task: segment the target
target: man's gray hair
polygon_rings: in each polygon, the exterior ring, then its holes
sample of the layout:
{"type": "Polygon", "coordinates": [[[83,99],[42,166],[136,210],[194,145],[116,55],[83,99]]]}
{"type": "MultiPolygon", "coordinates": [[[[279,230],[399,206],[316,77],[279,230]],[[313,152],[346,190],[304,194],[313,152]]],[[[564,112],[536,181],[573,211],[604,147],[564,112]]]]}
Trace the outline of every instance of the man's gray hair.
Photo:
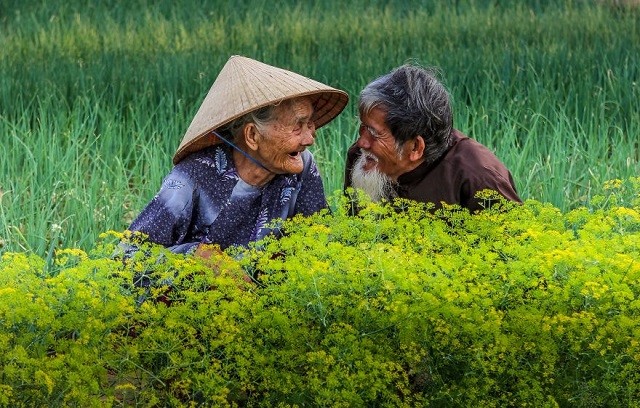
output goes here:
{"type": "Polygon", "coordinates": [[[395,138],[397,147],[419,135],[424,138],[426,144],[424,157],[427,162],[432,162],[438,159],[447,150],[453,127],[453,117],[449,93],[443,84],[439,81],[435,69],[422,67],[410,64],[405,64],[378,78],[370,83],[361,91],[359,99],[359,115],[368,114],[375,106],[387,112],[386,123],[395,138]]]}

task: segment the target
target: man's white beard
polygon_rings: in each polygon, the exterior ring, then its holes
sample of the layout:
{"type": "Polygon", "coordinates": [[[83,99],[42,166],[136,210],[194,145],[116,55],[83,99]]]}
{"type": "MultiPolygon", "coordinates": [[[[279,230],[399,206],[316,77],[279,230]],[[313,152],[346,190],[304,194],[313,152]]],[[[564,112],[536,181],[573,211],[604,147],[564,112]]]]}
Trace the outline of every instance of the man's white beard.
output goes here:
{"type": "Polygon", "coordinates": [[[372,201],[377,202],[384,200],[391,200],[398,196],[394,188],[396,183],[386,175],[376,168],[366,171],[364,167],[367,161],[367,157],[377,161],[379,160],[373,155],[365,151],[362,151],[353,168],[351,178],[352,186],[356,189],[361,189],[370,196],[372,201]]]}

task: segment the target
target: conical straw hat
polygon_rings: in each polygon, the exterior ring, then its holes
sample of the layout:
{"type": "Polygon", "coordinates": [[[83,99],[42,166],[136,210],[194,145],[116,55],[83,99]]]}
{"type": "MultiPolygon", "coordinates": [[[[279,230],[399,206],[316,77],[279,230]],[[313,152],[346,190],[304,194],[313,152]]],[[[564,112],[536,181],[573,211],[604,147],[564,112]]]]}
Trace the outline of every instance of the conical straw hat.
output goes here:
{"type": "Polygon", "coordinates": [[[332,120],[343,110],[348,101],[347,93],[290,71],[279,68],[242,56],[232,56],[223,67],[189,126],[173,158],[174,165],[190,153],[222,141],[211,132],[251,111],[290,98],[304,96],[311,96],[313,100],[315,126],[319,128],[332,120]]]}

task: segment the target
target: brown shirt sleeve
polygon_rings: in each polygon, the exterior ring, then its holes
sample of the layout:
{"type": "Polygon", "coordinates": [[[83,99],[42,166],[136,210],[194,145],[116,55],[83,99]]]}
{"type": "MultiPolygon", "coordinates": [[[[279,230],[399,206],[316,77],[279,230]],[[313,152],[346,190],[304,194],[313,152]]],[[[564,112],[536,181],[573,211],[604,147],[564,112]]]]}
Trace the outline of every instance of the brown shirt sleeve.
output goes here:
{"type": "Polygon", "coordinates": [[[360,150],[355,143],[348,149],[346,159],[344,179],[344,190],[352,186],[351,179],[352,170],[355,163],[359,156],[360,150]]]}

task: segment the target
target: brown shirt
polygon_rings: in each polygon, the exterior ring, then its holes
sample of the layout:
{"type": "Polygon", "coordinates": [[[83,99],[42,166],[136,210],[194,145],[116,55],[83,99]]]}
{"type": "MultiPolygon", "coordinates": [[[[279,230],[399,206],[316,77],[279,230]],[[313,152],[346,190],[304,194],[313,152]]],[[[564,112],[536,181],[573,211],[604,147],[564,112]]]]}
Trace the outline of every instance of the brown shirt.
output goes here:
{"type": "MultiPolygon", "coordinates": [[[[448,151],[434,163],[423,163],[413,170],[400,176],[396,190],[399,197],[415,200],[421,202],[432,202],[440,209],[442,201],[448,204],[458,204],[472,211],[483,209],[482,202],[474,197],[477,192],[486,189],[491,189],[499,193],[507,199],[518,203],[522,202],[517,193],[511,173],[489,149],[458,131],[454,129],[448,151]]],[[[345,188],[351,186],[351,170],[360,153],[359,148],[354,144],[348,150],[345,177],[345,188]]]]}

